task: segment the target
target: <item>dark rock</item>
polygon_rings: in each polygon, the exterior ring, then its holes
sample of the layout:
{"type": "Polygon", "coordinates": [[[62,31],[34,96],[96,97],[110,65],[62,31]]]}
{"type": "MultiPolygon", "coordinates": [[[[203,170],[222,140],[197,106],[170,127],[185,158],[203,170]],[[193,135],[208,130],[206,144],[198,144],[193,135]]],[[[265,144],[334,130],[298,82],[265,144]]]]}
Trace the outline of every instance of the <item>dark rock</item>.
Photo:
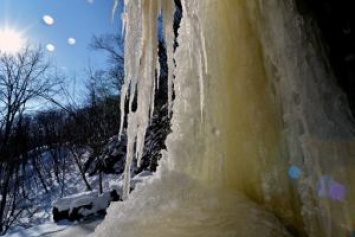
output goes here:
{"type": "Polygon", "coordinates": [[[119,195],[116,190],[112,190],[110,193],[110,200],[113,201],[122,201],[121,197],[119,195]]]}
{"type": "Polygon", "coordinates": [[[91,210],[93,206],[92,202],[91,204],[87,205],[85,205],[73,208],[74,209],[70,212],[69,216],[69,220],[72,221],[84,219],[83,218],[87,216],[83,214],[82,211],[87,210],[91,210]]]}
{"type": "Polygon", "coordinates": [[[306,19],[310,19],[317,24],[321,32],[321,36],[326,46],[326,52],[332,68],[337,80],[338,85],[340,86],[347,96],[351,111],[355,116],[355,15],[354,13],[355,9],[353,0],[296,0],[297,6],[299,11],[306,19]]]}
{"type": "Polygon", "coordinates": [[[67,220],[71,219],[69,217],[69,210],[59,211],[55,206],[52,211],[53,217],[54,222],[58,222],[62,220],[67,220]]]}
{"type": "MultiPolygon", "coordinates": [[[[70,210],[66,210],[60,211],[55,207],[54,206],[52,211],[53,217],[54,222],[58,222],[62,220],[65,220],[74,221],[83,219],[87,215],[83,215],[82,212],[84,210],[91,210],[93,206],[93,204],[88,204],[90,205],[85,205],[73,208],[73,209],[70,213],[70,210]]],[[[101,209],[100,211],[102,211],[101,209]]]]}

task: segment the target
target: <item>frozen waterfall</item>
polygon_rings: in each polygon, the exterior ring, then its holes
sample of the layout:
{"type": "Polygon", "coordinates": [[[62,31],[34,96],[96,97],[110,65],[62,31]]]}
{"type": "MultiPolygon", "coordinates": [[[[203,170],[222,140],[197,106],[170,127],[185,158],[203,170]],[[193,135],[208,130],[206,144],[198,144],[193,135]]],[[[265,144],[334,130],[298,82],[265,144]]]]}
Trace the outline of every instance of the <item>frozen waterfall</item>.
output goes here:
{"type": "Polygon", "coordinates": [[[178,40],[180,45],[174,53],[172,27],[174,8],[174,0],[125,0],[125,83],[122,93],[122,108],[126,97],[130,99],[128,119],[128,150],[127,155],[125,201],[111,206],[105,221],[96,230],[96,236],[177,236],[236,236],[240,237],[279,236],[348,236],[355,227],[355,150],[354,129],[343,93],[337,86],[313,32],[298,13],[293,0],[182,0],[183,13],[178,40]],[[173,109],[172,131],[167,140],[167,149],[155,177],[128,197],[130,163],[134,157],[141,159],[145,134],[153,109],[156,82],[155,73],[157,66],[157,18],[162,13],[169,67],[169,108],[173,109]],[[137,96],[137,110],[132,111],[133,95],[137,96]],[[172,89],[177,97],[172,98],[172,89]]]}

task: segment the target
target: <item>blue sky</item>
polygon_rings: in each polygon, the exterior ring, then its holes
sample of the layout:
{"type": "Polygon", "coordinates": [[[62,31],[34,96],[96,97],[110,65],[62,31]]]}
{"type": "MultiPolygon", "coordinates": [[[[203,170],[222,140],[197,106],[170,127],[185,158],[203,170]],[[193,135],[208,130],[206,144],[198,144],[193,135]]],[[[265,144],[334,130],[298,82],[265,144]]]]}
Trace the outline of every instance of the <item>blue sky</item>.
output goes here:
{"type": "Polygon", "coordinates": [[[76,93],[82,88],[86,68],[89,62],[97,69],[104,66],[106,58],[104,53],[95,52],[90,50],[88,46],[93,35],[98,35],[108,33],[121,33],[121,25],[119,11],[115,16],[114,22],[111,22],[111,13],[113,5],[113,0],[0,0],[0,29],[6,26],[11,29],[22,32],[23,36],[28,39],[30,43],[39,44],[44,46],[50,43],[55,46],[55,50],[52,52],[47,51],[46,53],[63,73],[71,80],[75,81],[75,85],[79,88],[76,93]],[[42,18],[46,15],[53,17],[54,21],[54,25],[46,25],[42,18]],[[71,37],[77,41],[74,45],[69,45],[67,41],[71,37]]]}

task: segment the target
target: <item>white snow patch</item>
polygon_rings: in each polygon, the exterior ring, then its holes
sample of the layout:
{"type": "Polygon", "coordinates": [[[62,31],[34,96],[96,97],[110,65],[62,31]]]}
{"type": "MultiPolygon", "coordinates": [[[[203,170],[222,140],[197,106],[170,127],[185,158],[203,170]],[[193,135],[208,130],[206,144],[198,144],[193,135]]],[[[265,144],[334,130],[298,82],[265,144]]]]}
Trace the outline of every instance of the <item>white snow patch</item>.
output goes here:
{"type": "Polygon", "coordinates": [[[2,237],[30,237],[45,236],[45,233],[52,233],[64,230],[65,229],[69,227],[62,225],[64,226],[57,225],[53,223],[47,223],[49,224],[44,224],[35,226],[31,228],[26,229],[22,227],[17,227],[13,228],[6,234],[2,237]]]}
{"type": "Polygon", "coordinates": [[[76,208],[82,207],[87,205],[91,205],[93,206],[89,209],[84,209],[79,213],[85,216],[96,213],[101,210],[104,210],[109,206],[110,202],[110,193],[108,192],[101,194],[100,194],[96,191],[92,191],[90,192],[85,192],[62,198],[55,200],[52,204],[53,208],[57,208],[59,212],[60,211],[69,210],[69,214],[70,213],[76,208]]]}
{"type": "Polygon", "coordinates": [[[85,205],[89,205],[92,201],[93,200],[98,197],[98,192],[96,191],[93,191],[89,192],[85,192],[76,194],[66,197],[58,199],[54,201],[53,200],[52,206],[58,209],[58,211],[62,211],[70,209],[71,211],[73,207],[77,207],[74,205],[78,205],[82,206],[85,205]]]}

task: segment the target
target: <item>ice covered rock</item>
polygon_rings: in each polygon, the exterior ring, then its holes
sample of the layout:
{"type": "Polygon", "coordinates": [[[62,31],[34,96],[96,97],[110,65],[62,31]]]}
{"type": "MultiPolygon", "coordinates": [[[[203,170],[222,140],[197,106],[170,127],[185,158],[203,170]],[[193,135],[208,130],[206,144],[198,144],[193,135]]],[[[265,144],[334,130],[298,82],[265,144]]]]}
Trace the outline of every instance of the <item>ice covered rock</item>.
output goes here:
{"type": "Polygon", "coordinates": [[[106,209],[110,204],[113,199],[111,192],[107,192],[100,194],[96,191],[91,191],[89,192],[85,192],[62,198],[56,200],[52,203],[53,211],[52,209],[53,216],[53,220],[56,222],[65,219],[71,220],[69,221],[79,220],[92,215],[99,214],[104,214],[106,209]]]}

